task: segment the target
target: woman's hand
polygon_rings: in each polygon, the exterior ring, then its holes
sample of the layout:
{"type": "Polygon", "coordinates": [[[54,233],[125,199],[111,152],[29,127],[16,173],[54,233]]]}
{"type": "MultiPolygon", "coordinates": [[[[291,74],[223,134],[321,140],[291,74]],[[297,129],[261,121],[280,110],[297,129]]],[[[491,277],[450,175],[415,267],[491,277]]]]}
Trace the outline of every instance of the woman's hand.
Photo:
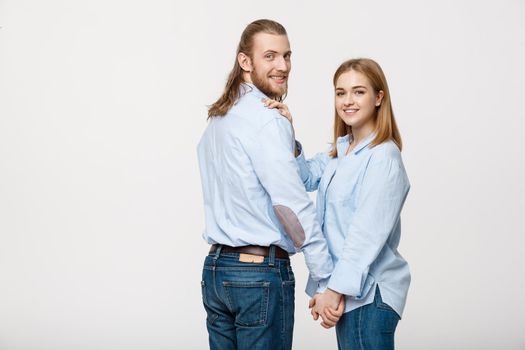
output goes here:
{"type": "Polygon", "coordinates": [[[344,311],[345,301],[344,296],[334,291],[328,289],[323,293],[316,294],[309,302],[309,307],[314,320],[318,320],[320,315],[322,319],[321,326],[328,329],[334,326],[338,322],[344,311]]]}
{"type": "MultiPolygon", "coordinates": [[[[261,101],[263,102],[266,107],[271,109],[273,108],[277,108],[280,114],[286,118],[290,122],[292,129],[293,135],[294,141],[295,139],[295,131],[293,125],[293,121],[292,116],[289,110],[287,105],[285,104],[272,99],[267,98],[263,98],[261,101]]],[[[296,142],[294,142],[295,146],[294,147],[294,156],[298,158],[299,154],[298,148],[296,142]]]]}
{"type": "Polygon", "coordinates": [[[290,121],[293,127],[293,121],[292,116],[286,104],[267,98],[263,98],[262,101],[266,107],[271,108],[276,108],[278,109],[280,114],[290,121]]]}

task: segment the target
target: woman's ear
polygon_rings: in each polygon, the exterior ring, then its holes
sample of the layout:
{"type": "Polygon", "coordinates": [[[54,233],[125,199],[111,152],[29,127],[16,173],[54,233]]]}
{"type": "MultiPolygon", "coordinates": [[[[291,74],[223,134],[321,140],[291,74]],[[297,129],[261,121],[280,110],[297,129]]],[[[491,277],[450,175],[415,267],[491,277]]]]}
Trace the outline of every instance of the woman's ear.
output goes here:
{"type": "Polygon", "coordinates": [[[383,97],[384,97],[384,93],[383,90],[381,90],[377,93],[375,106],[378,107],[381,105],[383,97]]]}
{"type": "Polygon", "coordinates": [[[237,57],[238,62],[242,70],[246,72],[251,72],[253,69],[252,63],[250,57],[244,53],[240,52],[237,57]]]}

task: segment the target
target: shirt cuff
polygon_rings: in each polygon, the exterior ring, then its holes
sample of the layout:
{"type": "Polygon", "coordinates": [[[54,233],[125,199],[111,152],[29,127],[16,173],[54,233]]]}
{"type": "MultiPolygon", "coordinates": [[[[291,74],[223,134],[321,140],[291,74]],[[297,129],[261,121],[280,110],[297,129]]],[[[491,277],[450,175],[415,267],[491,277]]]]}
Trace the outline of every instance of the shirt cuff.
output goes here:
{"type": "Polygon", "coordinates": [[[318,282],[316,293],[322,293],[326,290],[328,286],[329,278],[326,278],[319,281],[318,282]]]}
{"type": "Polygon", "coordinates": [[[329,277],[316,281],[312,279],[311,274],[308,279],[305,291],[308,296],[313,297],[315,294],[324,292],[326,289],[330,278],[329,277]]]}
{"type": "Polygon", "coordinates": [[[299,154],[296,158],[296,162],[298,166],[301,179],[305,184],[308,179],[310,174],[309,168],[302,149],[302,144],[301,146],[300,142],[296,141],[296,143],[299,154]]]}
{"type": "Polygon", "coordinates": [[[332,274],[327,287],[339,293],[352,297],[356,300],[360,300],[364,298],[374,284],[375,280],[370,274],[360,271],[350,264],[342,260],[339,260],[332,274]]]}

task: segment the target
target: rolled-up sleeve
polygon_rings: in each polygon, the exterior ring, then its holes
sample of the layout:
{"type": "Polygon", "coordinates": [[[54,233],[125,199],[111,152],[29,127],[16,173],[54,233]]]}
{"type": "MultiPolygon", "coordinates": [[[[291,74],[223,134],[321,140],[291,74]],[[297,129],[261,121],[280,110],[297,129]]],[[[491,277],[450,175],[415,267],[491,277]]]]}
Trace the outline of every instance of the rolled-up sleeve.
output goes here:
{"type": "Polygon", "coordinates": [[[313,279],[318,280],[329,277],[333,267],[332,259],[328,251],[327,244],[316,217],[316,212],[313,204],[305,190],[293,152],[294,144],[292,128],[287,120],[279,116],[266,124],[249,143],[248,153],[258,179],[270,197],[274,211],[281,224],[283,229],[294,244],[295,248],[304,253],[306,264],[313,279]]]}
{"type": "Polygon", "coordinates": [[[402,162],[398,157],[376,157],[372,156],[365,172],[362,183],[362,187],[357,200],[356,211],[347,232],[342,252],[328,283],[328,288],[343,294],[360,298],[362,294],[371,264],[375,261],[385,244],[390,234],[398,223],[401,211],[410,187],[402,162]]]}

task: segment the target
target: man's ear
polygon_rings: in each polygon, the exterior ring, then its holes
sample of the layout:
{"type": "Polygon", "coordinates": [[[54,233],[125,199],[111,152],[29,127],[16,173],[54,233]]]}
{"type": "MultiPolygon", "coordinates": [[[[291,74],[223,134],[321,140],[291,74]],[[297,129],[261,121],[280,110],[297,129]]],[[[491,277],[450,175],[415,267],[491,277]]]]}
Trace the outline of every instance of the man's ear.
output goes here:
{"type": "Polygon", "coordinates": [[[240,52],[237,57],[238,62],[243,71],[247,72],[251,72],[253,69],[252,63],[250,57],[244,53],[240,52]]]}

